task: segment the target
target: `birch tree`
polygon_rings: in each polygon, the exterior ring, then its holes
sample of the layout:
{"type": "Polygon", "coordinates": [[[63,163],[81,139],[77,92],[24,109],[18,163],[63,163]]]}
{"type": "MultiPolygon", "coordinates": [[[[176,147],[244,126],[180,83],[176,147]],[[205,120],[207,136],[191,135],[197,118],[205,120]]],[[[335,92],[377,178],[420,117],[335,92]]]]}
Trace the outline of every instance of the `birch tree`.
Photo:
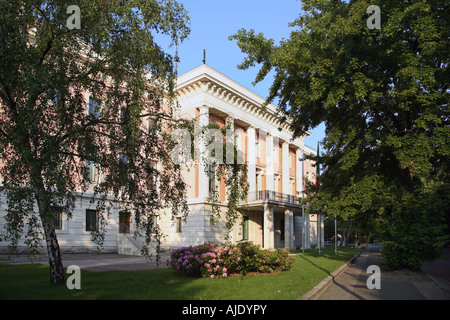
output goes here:
{"type": "Polygon", "coordinates": [[[165,130],[172,121],[174,102],[174,57],[164,52],[155,39],[156,35],[168,38],[175,46],[189,34],[189,18],[183,6],[173,0],[100,0],[84,1],[38,0],[19,1],[1,1],[0,6],[0,121],[0,168],[2,199],[7,203],[6,234],[14,247],[24,231],[26,244],[36,251],[42,239],[46,243],[50,266],[50,283],[64,283],[64,276],[60,250],[54,224],[55,215],[61,210],[70,218],[76,203],[76,197],[92,188],[99,215],[97,229],[92,232],[92,239],[101,247],[105,234],[105,226],[112,208],[133,212],[138,229],[145,235],[146,245],[153,241],[160,244],[161,234],[156,218],[161,208],[171,206],[173,215],[186,215],[185,184],[182,179],[179,166],[171,161],[165,130]],[[92,169],[101,174],[102,179],[92,182],[92,169]],[[116,201],[108,201],[110,195],[116,201]]]}

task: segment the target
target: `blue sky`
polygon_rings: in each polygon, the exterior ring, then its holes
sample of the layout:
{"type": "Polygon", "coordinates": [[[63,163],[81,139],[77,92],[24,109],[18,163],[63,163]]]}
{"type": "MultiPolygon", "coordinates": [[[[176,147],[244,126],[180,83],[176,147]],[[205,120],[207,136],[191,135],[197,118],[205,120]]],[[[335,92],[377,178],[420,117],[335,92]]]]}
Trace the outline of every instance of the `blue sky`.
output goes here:
{"type": "MultiPolygon", "coordinates": [[[[272,38],[277,43],[284,38],[288,38],[292,29],[287,25],[298,17],[301,11],[301,2],[297,0],[210,0],[177,0],[185,7],[191,20],[191,32],[188,38],[179,46],[178,51],[181,60],[178,66],[178,74],[180,75],[193,69],[202,64],[203,54],[203,49],[206,49],[206,64],[266,99],[273,79],[270,75],[263,81],[254,86],[252,85],[259,67],[239,71],[236,66],[243,61],[244,56],[234,41],[229,41],[228,36],[235,34],[240,28],[253,29],[258,33],[263,33],[266,38],[272,38]]],[[[305,143],[312,148],[317,149],[317,142],[324,138],[324,126],[322,125],[310,131],[312,135],[305,139],[305,143]]]]}

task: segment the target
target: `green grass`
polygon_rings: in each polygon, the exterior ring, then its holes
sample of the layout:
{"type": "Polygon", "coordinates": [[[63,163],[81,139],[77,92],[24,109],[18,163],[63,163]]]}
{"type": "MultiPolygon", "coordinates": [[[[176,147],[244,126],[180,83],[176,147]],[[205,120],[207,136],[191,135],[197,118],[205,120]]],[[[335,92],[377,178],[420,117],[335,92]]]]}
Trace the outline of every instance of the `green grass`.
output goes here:
{"type": "Polygon", "coordinates": [[[274,300],[278,299],[287,300],[297,299],[311,289],[354,255],[359,249],[339,248],[338,256],[334,254],[334,248],[325,248],[318,256],[318,250],[308,250],[303,253],[295,251],[296,257],[293,267],[290,271],[281,273],[241,277],[232,277],[223,279],[195,278],[189,278],[169,269],[98,272],[81,271],[81,290],[70,290],[64,285],[50,285],[49,280],[49,271],[47,266],[34,264],[30,265],[0,265],[0,299],[82,299],[86,300],[101,299],[140,299],[155,300],[159,299],[168,300],[247,300],[274,300]]]}

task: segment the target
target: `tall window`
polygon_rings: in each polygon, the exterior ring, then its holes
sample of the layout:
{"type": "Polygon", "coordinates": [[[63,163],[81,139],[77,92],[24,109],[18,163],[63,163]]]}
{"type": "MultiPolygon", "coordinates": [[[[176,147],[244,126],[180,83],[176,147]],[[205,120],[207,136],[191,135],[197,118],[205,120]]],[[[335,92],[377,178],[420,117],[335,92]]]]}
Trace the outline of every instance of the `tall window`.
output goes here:
{"type": "Polygon", "coordinates": [[[248,216],[244,216],[243,219],[243,236],[242,240],[249,240],[249,218],[248,216]]]}
{"type": "Polygon", "coordinates": [[[274,177],[274,190],[275,192],[279,192],[279,185],[280,175],[277,175],[277,173],[274,177]]]}
{"type": "Polygon", "coordinates": [[[180,217],[175,217],[175,230],[176,228],[175,232],[178,233],[182,233],[182,218],[180,217]]]}
{"type": "Polygon", "coordinates": [[[98,168],[94,163],[94,162],[87,160],[86,163],[87,177],[90,183],[97,183],[99,180],[99,172],[98,168]]]}
{"type": "Polygon", "coordinates": [[[149,160],[148,166],[149,172],[147,183],[147,187],[149,190],[153,190],[154,189],[157,187],[157,178],[158,174],[157,167],[157,161],[153,160],[149,160]]]}
{"type": "Polygon", "coordinates": [[[88,115],[93,115],[96,117],[98,117],[100,114],[100,104],[97,99],[89,98],[88,109],[88,115]]]}
{"type": "Polygon", "coordinates": [[[260,148],[261,150],[259,139],[258,141],[259,137],[257,135],[256,140],[256,157],[259,158],[261,157],[261,152],[260,148]]]}
{"type": "Polygon", "coordinates": [[[119,180],[121,185],[126,185],[128,181],[128,162],[129,164],[128,156],[125,154],[119,154],[119,180]]]}
{"type": "Polygon", "coordinates": [[[215,189],[215,181],[214,172],[214,168],[212,164],[209,164],[209,193],[211,194],[215,189]]]}
{"type": "Polygon", "coordinates": [[[49,92],[50,103],[53,105],[57,104],[58,100],[58,92],[55,88],[55,90],[50,93],[49,92]]]}
{"type": "Polygon", "coordinates": [[[148,130],[149,130],[148,132],[150,133],[155,125],[155,119],[150,117],[148,119],[148,130]]]}
{"type": "Polygon", "coordinates": [[[257,192],[262,190],[262,173],[261,171],[257,171],[256,178],[256,190],[257,192]]]}
{"type": "Polygon", "coordinates": [[[62,215],[63,211],[62,207],[51,207],[51,209],[53,213],[53,221],[54,229],[57,230],[62,230],[62,215]]]}
{"type": "Polygon", "coordinates": [[[86,210],[86,231],[96,231],[98,228],[98,215],[97,210],[87,209],[86,210]]]}
{"type": "Polygon", "coordinates": [[[241,138],[239,134],[240,133],[235,133],[234,138],[235,136],[235,143],[236,149],[240,151],[241,149],[241,138]]]}

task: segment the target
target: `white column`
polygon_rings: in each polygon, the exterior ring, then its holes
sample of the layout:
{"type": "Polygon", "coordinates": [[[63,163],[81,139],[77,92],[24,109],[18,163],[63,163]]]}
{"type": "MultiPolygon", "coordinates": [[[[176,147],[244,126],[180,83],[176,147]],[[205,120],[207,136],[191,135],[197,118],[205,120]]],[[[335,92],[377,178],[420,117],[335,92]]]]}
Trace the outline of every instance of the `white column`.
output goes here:
{"type": "MultiPolygon", "coordinates": [[[[226,148],[225,163],[228,164],[233,164],[236,159],[235,160],[234,150],[235,140],[234,121],[234,117],[230,116],[228,116],[225,121],[227,129],[226,130],[226,148]]],[[[229,186],[225,185],[225,201],[228,201],[229,186]]]]}
{"type": "Polygon", "coordinates": [[[306,223],[305,221],[306,231],[306,242],[305,244],[307,249],[310,249],[311,247],[311,235],[312,237],[311,230],[311,222],[309,213],[307,216],[305,213],[305,217],[306,223]]]}
{"type": "MultiPolygon", "coordinates": [[[[198,179],[199,185],[199,199],[202,201],[209,196],[209,177],[207,173],[208,165],[204,163],[201,156],[205,154],[206,148],[205,143],[203,139],[199,139],[199,150],[200,154],[199,159],[199,175],[198,179]]],[[[199,109],[200,113],[199,120],[201,126],[207,126],[209,123],[209,108],[206,106],[201,106],[199,109]]]]}
{"type": "Polygon", "coordinates": [[[226,130],[226,141],[227,145],[226,148],[225,163],[227,164],[231,164],[235,162],[234,155],[235,136],[234,127],[234,117],[230,116],[228,116],[225,121],[227,129],[226,130]]]}
{"type": "Polygon", "coordinates": [[[250,126],[247,130],[247,153],[248,169],[249,197],[249,201],[255,196],[256,188],[256,132],[254,127],[250,126]]]}
{"type": "Polygon", "coordinates": [[[273,191],[274,191],[274,164],[273,143],[273,137],[271,134],[267,134],[266,137],[266,190],[273,191]]]}
{"type": "Polygon", "coordinates": [[[282,145],[282,193],[287,194],[289,194],[289,147],[289,143],[285,141],[282,145]]]}
{"type": "Polygon", "coordinates": [[[302,198],[303,184],[303,165],[302,161],[303,157],[303,153],[301,148],[296,149],[296,197],[302,198]]]}
{"type": "Polygon", "coordinates": [[[275,217],[273,207],[266,203],[264,204],[263,221],[263,234],[264,236],[263,241],[263,245],[264,249],[274,248],[274,219],[275,217]]]}
{"type": "Polygon", "coordinates": [[[286,209],[285,212],[285,248],[292,249],[294,248],[294,220],[293,211],[289,209],[286,209]]]}
{"type": "Polygon", "coordinates": [[[320,236],[319,237],[320,244],[323,249],[324,245],[324,219],[323,215],[319,215],[319,222],[318,226],[320,230],[319,233],[320,236]]]}

